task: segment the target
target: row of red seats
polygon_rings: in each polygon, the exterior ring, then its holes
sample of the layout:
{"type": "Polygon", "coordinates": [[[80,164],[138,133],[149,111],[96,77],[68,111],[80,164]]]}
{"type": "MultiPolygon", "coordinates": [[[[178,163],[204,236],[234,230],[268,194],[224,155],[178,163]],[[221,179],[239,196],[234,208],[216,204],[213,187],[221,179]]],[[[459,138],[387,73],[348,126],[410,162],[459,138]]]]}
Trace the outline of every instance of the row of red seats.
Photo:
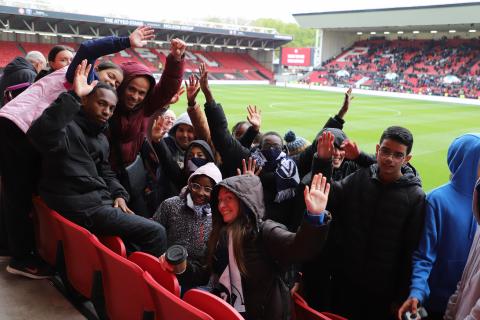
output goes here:
{"type": "Polygon", "coordinates": [[[49,208],[38,196],[34,200],[34,219],[36,235],[37,249],[42,258],[50,264],[57,267],[66,285],[85,298],[91,300],[100,318],[119,320],[145,319],[182,320],[243,319],[237,311],[223,300],[205,291],[192,289],[185,293],[183,301],[180,297],[180,288],[175,275],[163,270],[157,257],[136,251],[127,257],[125,246],[119,237],[102,237],[98,238],[87,230],[71,222],[49,208]]]}
{"type": "MultiPolygon", "coordinates": [[[[125,246],[119,237],[107,236],[98,238],[87,230],[68,220],[47,206],[38,196],[33,199],[34,205],[34,220],[37,249],[41,257],[51,265],[58,268],[65,283],[83,297],[92,301],[100,318],[117,319],[128,319],[197,320],[239,320],[243,319],[237,311],[223,300],[203,290],[191,289],[184,294],[183,301],[180,297],[180,288],[177,277],[161,268],[158,258],[142,252],[134,252],[127,257],[125,246]]],[[[334,314],[316,312],[296,292],[293,297],[294,307],[292,318],[296,320],[348,320],[334,314]]]]}
{"type": "MultiPolygon", "coordinates": [[[[249,55],[244,53],[208,52],[204,51],[191,51],[202,55],[215,65],[209,66],[210,74],[216,79],[215,74],[219,74],[218,79],[236,79],[235,74],[241,74],[241,79],[254,80],[258,80],[273,79],[273,73],[249,55]],[[224,74],[231,74],[231,77],[221,76],[224,74]]],[[[161,68],[160,66],[165,64],[166,56],[163,51],[168,52],[168,50],[159,50],[151,48],[143,48],[147,51],[138,52],[133,49],[126,49],[124,55],[117,53],[103,58],[118,64],[129,61],[136,61],[144,64],[153,72],[159,72],[161,68]]],[[[4,67],[16,57],[24,55],[24,52],[35,50],[43,53],[47,57],[50,50],[54,45],[53,44],[22,42],[23,43],[9,42],[0,42],[0,68],[4,67]]],[[[187,72],[197,72],[201,59],[190,59],[195,57],[186,56],[186,63],[185,68],[187,72]]],[[[65,44],[77,51],[79,45],[74,43],[65,44]]]]}

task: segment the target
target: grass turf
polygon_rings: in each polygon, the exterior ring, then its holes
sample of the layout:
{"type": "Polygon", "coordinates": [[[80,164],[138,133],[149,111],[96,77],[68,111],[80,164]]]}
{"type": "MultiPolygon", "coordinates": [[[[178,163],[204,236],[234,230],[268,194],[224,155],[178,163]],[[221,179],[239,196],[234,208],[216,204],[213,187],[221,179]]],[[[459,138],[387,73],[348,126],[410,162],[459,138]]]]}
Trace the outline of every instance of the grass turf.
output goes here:
{"type": "MultiPolygon", "coordinates": [[[[478,132],[479,107],[458,104],[356,95],[354,91],[355,97],[345,118],[344,130],[348,137],[357,142],[362,151],[374,154],[376,145],[384,129],[392,125],[398,125],[406,127],[413,133],[414,139],[412,163],[418,170],[422,178],[424,190],[428,191],[448,181],[449,173],[446,161],[447,150],[453,139],[465,133],[478,132]]],[[[247,119],[246,105],[255,104],[262,109],[262,132],[275,130],[282,135],[288,130],[292,130],[298,135],[311,141],[329,117],[337,113],[343,101],[343,94],[301,89],[286,88],[270,86],[216,85],[211,88],[216,101],[221,103],[227,116],[230,128],[238,121],[247,119]]],[[[178,115],[186,110],[186,99],[183,95],[181,100],[171,107],[178,115]]],[[[205,103],[201,91],[197,99],[199,103],[205,103]]]]}

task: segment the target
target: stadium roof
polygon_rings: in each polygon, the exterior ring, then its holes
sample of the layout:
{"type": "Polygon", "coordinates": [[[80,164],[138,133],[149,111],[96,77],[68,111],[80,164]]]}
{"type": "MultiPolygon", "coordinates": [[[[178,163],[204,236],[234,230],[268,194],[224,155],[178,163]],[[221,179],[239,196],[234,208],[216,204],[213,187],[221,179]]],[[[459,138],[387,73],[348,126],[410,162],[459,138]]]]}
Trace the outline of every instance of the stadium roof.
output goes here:
{"type": "Polygon", "coordinates": [[[473,3],[464,3],[454,4],[410,7],[344,11],[308,13],[292,14],[298,23],[303,27],[309,28],[324,29],[336,31],[377,31],[395,31],[400,30],[407,31],[420,30],[418,31],[429,30],[446,31],[454,29],[458,32],[471,30],[476,28],[476,30],[480,29],[480,2],[473,3]]]}
{"type": "Polygon", "coordinates": [[[142,25],[150,26],[156,30],[156,41],[164,42],[176,37],[181,38],[188,43],[194,45],[229,46],[243,47],[256,49],[275,48],[291,41],[292,36],[280,35],[273,29],[242,26],[212,24],[212,26],[195,24],[184,24],[161,22],[154,22],[138,20],[77,14],[7,6],[0,6],[0,31],[42,35],[89,38],[113,35],[126,35],[136,27],[142,25]]]}

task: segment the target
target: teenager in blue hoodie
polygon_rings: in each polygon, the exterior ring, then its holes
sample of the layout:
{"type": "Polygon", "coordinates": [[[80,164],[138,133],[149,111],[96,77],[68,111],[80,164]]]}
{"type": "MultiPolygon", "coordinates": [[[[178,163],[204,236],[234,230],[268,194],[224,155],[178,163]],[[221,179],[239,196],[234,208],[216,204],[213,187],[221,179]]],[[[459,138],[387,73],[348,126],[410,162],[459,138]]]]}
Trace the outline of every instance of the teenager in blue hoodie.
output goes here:
{"type": "Polygon", "coordinates": [[[455,290],[457,282],[460,280],[476,230],[476,223],[472,211],[472,199],[474,187],[478,174],[480,158],[480,134],[465,134],[455,139],[449,148],[447,161],[451,174],[451,178],[449,182],[431,191],[427,196],[425,223],[421,239],[412,259],[413,266],[409,297],[398,311],[398,318],[406,311],[416,312],[419,304],[426,306],[430,319],[442,319],[449,297],[455,290]]]}

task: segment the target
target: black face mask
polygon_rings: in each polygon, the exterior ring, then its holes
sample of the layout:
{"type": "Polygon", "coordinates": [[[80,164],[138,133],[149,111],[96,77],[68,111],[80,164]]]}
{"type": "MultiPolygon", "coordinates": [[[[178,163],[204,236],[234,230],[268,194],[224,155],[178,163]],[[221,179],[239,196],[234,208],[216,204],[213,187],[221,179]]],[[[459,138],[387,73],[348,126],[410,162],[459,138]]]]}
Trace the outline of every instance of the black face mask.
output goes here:
{"type": "Polygon", "coordinates": [[[262,149],[261,152],[264,156],[266,158],[267,162],[264,167],[265,170],[269,171],[273,171],[276,167],[276,160],[282,151],[281,149],[275,147],[271,147],[267,149],[262,149]]]}
{"type": "Polygon", "coordinates": [[[195,171],[200,167],[207,164],[209,161],[206,159],[194,157],[194,158],[191,159],[187,161],[187,167],[190,172],[194,172],[195,171]]]}

